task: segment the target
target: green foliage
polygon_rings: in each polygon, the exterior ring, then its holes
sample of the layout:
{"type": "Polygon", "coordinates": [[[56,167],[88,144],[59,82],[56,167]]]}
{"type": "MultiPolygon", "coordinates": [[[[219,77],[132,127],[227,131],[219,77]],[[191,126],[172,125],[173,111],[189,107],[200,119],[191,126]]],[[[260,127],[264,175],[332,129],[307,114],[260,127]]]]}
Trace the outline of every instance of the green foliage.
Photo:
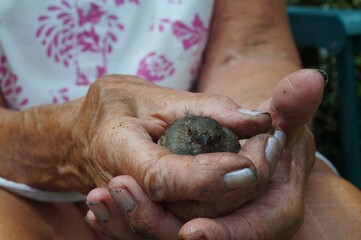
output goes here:
{"type": "MultiPolygon", "coordinates": [[[[333,161],[337,168],[342,170],[341,164],[340,139],[339,112],[339,99],[337,79],[338,75],[335,57],[331,57],[326,52],[321,49],[307,48],[300,48],[299,51],[305,68],[314,68],[321,69],[327,72],[329,76],[329,83],[325,90],[324,99],[314,119],[313,127],[317,148],[320,152],[324,154],[332,161],[333,161]]],[[[361,9],[361,0],[340,0],[336,1],[332,0],[288,0],[288,4],[293,5],[311,6],[316,7],[331,8],[354,9],[361,9]]],[[[361,54],[356,55],[356,69],[357,79],[361,79],[361,54]]],[[[361,95],[361,85],[358,81],[358,91],[360,97],[361,95]]]]}
{"type": "Polygon", "coordinates": [[[288,0],[288,4],[298,5],[311,6],[325,7],[334,8],[343,8],[350,9],[361,8],[361,0],[336,0],[338,1],[332,0],[288,0]]]}

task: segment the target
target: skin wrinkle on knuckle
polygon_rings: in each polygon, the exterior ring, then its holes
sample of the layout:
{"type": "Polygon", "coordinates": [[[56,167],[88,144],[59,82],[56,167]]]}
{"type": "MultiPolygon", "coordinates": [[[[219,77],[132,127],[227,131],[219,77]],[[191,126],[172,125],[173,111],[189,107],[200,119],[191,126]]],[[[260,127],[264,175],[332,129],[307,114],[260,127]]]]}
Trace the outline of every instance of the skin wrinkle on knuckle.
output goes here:
{"type": "Polygon", "coordinates": [[[243,158],[237,154],[224,152],[220,153],[213,154],[211,161],[203,156],[197,155],[195,160],[196,166],[191,170],[193,174],[190,175],[197,177],[192,178],[192,185],[190,182],[188,185],[190,191],[197,193],[196,197],[198,201],[211,201],[219,197],[224,194],[225,188],[223,184],[223,177],[225,173],[237,170],[241,168],[251,167],[249,166],[249,162],[243,161],[243,158]]]}
{"type": "Polygon", "coordinates": [[[161,234],[159,231],[159,223],[161,223],[165,221],[166,215],[164,214],[154,216],[154,214],[152,210],[146,209],[139,209],[135,208],[137,209],[131,213],[129,213],[126,217],[128,220],[128,224],[131,230],[137,235],[143,237],[147,239],[160,239],[159,234],[161,234]],[[157,221],[152,220],[150,219],[155,219],[155,217],[157,217],[157,221]]]}
{"type": "Polygon", "coordinates": [[[222,95],[216,94],[212,94],[208,96],[207,96],[209,101],[219,102],[225,105],[230,105],[230,104],[234,105],[235,104],[233,100],[230,97],[222,95]]]}
{"type": "MultiPolygon", "coordinates": [[[[118,104],[120,103],[123,108],[129,109],[129,105],[133,108],[135,107],[136,103],[135,93],[149,88],[148,84],[144,81],[136,77],[125,75],[108,75],[97,80],[90,86],[89,92],[96,92],[105,107],[112,106],[116,103],[118,104]]],[[[120,108],[116,111],[121,111],[124,109],[120,108]]]]}
{"type": "Polygon", "coordinates": [[[147,193],[152,200],[158,202],[162,201],[166,199],[166,191],[168,190],[167,185],[167,179],[166,179],[168,175],[162,169],[162,167],[160,163],[161,160],[159,158],[155,158],[150,160],[143,164],[142,168],[143,170],[141,175],[144,176],[141,180],[143,183],[147,193]]]}

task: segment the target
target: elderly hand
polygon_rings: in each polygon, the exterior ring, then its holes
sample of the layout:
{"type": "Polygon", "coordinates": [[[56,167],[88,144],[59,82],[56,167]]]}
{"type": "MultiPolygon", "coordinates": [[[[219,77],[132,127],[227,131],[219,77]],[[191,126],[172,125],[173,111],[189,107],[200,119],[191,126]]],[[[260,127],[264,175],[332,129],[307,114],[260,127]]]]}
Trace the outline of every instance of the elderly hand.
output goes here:
{"type": "MultiPolygon", "coordinates": [[[[169,202],[169,208],[183,220],[201,216],[207,217],[216,216],[232,211],[261,191],[269,179],[268,160],[273,161],[282,147],[270,152],[266,156],[267,140],[270,134],[264,134],[247,141],[247,146],[239,154],[226,152],[203,154],[195,156],[173,154],[167,149],[155,143],[163,133],[170,122],[185,115],[186,111],[194,114],[213,117],[220,123],[231,130],[240,138],[245,138],[268,131],[271,126],[270,116],[259,112],[239,111],[239,106],[228,98],[215,95],[184,92],[157,86],[136,77],[117,75],[112,75],[96,81],[90,88],[80,111],[80,117],[74,128],[74,135],[79,137],[78,151],[81,155],[78,164],[79,168],[85,169],[88,176],[80,175],[80,179],[87,183],[95,182],[98,187],[106,186],[113,177],[119,175],[131,175],[147,193],[151,200],[158,202],[169,202]],[[188,210],[179,210],[183,200],[187,200],[186,204],[188,210]],[[255,163],[259,164],[263,168],[256,169],[255,163]],[[248,185],[253,185],[252,191],[248,190],[248,185]],[[225,201],[230,204],[218,204],[225,201]]],[[[83,191],[90,190],[93,185],[84,185],[83,191]]]]}
{"type": "MultiPolygon", "coordinates": [[[[263,104],[262,109],[267,109],[271,112],[273,119],[273,125],[285,129],[288,138],[287,146],[266,190],[243,206],[229,215],[218,218],[197,218],[189,221],[180,229],[179,236],[183,239],[240,239],[281,239],[289,237],[297,231],[302,222],[303,216],[303,189],[314,162],[314,155],[315,149],[312,135],[307,126],[318,106],[322,98],[325,81],[321,74],[313,70],[301,70],[290,75],[284,79],[277,85],[273,98],[263,104]]],[[[112,180],[109,185],[109,189],[123,189],[127,199],[131,199],[132,208],[124,208],[124,204],[117,202],[119,196],[113,193],[112,196],[121,208],[121,212],[105,189],[95,189],[88,196],[88,203],[95,202],[101,207],[91,206],[87,216],[88,222],[92,227],[116,239],[122,239],[121,236],[137,237],[142,236],[150,236],[162,239],[176,239],[179,228],[183,223],[159,205],[151,201],[134,180],[129,176],[121,176],[112,180]],[[107,221],[101,221],[105,217],[107,221]]],[[[251,189],[255,186],[249,185],[251,189]]]]}
{"type": "Polygon", "coordinates": [[[267,188],[263,193],[233,213],[223,218],[211,219],[195,219],[185,224],[179,232],[183,239],[198,239],[202,237],[208,239],[288,239],[298,230],[302,223],[304,211],[303,193],[306,182],[315,161],[315,149],[313,136],[307,125],[320,104],[327,79],[326,75],[313,70],[300,70],[288,76],[277,85],[273,98],[262,106],[262,109],[268,109],[273,119],[273,125],[284,129],[288,138],[285,149],[267,188]]]}

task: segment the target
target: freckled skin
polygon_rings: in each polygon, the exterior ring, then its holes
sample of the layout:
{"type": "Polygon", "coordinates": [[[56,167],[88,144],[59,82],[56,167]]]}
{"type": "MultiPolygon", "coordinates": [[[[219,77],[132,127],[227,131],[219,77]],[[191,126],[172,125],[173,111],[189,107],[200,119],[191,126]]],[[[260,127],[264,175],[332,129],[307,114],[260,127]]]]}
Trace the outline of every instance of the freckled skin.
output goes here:
{"type": "Polygon", "coordinates": [[[169,125],[165,132],[161,137],[159,141],[159,144],[167,148],[175,154],[186,155],[195,155],[203,153],[220,152],[231,152],[238,153],[241,148],[237,136],[228,129],[222,126],[215,120],[209,117],[188,115],[176,120],[169,125]]]}

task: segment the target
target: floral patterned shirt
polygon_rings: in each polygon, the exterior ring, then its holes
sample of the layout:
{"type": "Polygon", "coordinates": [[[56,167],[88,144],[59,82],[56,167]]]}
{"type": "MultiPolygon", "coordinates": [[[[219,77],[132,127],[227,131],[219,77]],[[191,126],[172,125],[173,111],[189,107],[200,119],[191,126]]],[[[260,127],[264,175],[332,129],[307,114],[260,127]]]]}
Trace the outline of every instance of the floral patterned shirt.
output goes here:
{"type": "Polygon", "coordinates": [[[189,89],[197,74],[206,42],[213,6],[213,0],[32,0],[0,0],[0,90],[9,108],[19,110],[43,104],[53,104],[66,102],[85,95],[90,84],[96,79],[106,74],[115,73],[136,75],[160,85],[185,90],[189,89]]]}

